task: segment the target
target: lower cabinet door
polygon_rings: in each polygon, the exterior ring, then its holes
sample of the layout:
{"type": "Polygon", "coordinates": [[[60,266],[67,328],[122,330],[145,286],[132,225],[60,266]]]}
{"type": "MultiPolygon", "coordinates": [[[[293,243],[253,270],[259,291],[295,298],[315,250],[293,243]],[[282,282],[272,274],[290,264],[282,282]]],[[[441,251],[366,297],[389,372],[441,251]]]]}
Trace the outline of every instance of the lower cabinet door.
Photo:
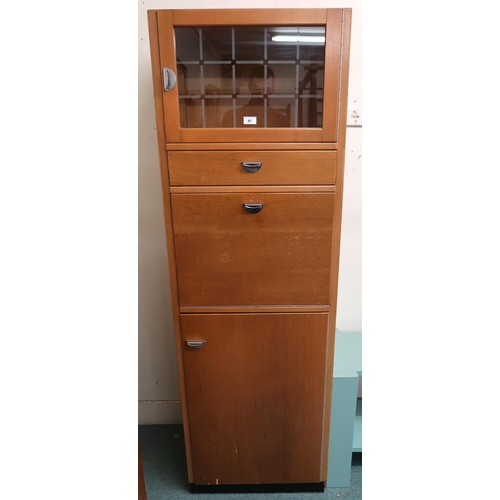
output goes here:
{"type": "Polygon", "coordinates": [[[321,481],[322,442],[325,405],[325,386],[327,347],[328,313],[294,314],[191,314],[181,315],[184,366],[194,482],[201,485],[299,483],[316,483],[321,481]]]}

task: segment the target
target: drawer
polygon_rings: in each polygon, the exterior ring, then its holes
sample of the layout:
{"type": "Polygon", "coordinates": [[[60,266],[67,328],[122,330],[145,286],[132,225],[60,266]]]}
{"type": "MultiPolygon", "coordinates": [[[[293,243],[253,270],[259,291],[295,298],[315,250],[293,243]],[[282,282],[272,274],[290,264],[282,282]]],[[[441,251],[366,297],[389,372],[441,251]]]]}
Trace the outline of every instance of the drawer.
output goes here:
{"type": "Polygon", "coordinates": [[[294,185],[304,184],[308,185],[335,184],[337,151],[173,151],[168,153],[168,163],[170,175],[170,184],[174,186],[189,185],[273,185],[277,184],[294,185]],[[251,163],[245,168],[242,162],[251,163]]]}
{"type": "Polygon", "coordinates": [[[179,297],[180,306],[308,305],[323,305],[329,303],[334,201],[334,193],[268,193],[251,192],[245,193],[171,194],[179,297]],[[253,212],[262,205],[262,209],[256,213],[250,213],[244,208],[244,204],[252,204],[246,208],[253,212]]]}

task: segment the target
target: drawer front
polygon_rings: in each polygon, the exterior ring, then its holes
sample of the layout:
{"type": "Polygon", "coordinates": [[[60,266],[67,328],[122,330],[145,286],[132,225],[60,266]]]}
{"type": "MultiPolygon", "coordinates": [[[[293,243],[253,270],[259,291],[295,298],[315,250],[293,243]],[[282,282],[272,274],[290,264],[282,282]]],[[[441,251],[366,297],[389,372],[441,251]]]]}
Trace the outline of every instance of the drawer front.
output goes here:
{"type": "Polygon", "coordinates": [[[187,185],[265,185],[280,184],[291,185],[306,184],[310,185],[335,184],[337,151],[179,151],[173,151],[168,153],[168,161],[170,176],[170,184],[174,186],[187,185]]]}
{"type": "Polygon", "coordinates": [[[306,305],[324,305],[329,303],[334,197],[334,193],[251,193],[214,194],[171,194],[179,297],[180,306],[306,305]]]}

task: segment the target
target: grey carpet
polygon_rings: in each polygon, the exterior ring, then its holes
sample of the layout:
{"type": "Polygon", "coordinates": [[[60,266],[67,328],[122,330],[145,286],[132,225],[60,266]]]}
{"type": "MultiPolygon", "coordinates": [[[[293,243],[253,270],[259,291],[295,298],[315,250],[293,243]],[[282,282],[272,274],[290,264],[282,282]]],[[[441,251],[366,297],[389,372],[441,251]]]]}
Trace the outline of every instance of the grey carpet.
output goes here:
{"type": "Polygon", "coordinates": [[[351,472],[351,484],[349,488],[326,488],[325,492],[313,493],[254,493],[236,494],[232,493],[218,494],[193,494],[189,493],[182,425],[139,425],[138,432],[147,494],[148,500],[210,500],[238,500],[242,499],[253,500],[361,500],[362,480],[362,464],[361,453],[354,453],[351,472]],[[179,435],[178,439],[173,437],[179,435]]]}

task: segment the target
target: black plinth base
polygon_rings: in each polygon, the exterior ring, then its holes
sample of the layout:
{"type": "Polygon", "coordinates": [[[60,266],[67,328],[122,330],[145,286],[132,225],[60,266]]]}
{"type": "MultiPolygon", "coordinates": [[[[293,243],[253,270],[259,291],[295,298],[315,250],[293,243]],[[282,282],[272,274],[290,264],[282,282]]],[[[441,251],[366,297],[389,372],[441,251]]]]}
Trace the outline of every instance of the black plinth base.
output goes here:
{"type": "Polygon", "coordinates": [[[297,483],[275,484],[242,484],[210,485],[202,485],[190,484],[190,493],[255,493],[306,492],[324,492],[325,486],[325,482],[320,482],[318,483],[297,483]]]}

